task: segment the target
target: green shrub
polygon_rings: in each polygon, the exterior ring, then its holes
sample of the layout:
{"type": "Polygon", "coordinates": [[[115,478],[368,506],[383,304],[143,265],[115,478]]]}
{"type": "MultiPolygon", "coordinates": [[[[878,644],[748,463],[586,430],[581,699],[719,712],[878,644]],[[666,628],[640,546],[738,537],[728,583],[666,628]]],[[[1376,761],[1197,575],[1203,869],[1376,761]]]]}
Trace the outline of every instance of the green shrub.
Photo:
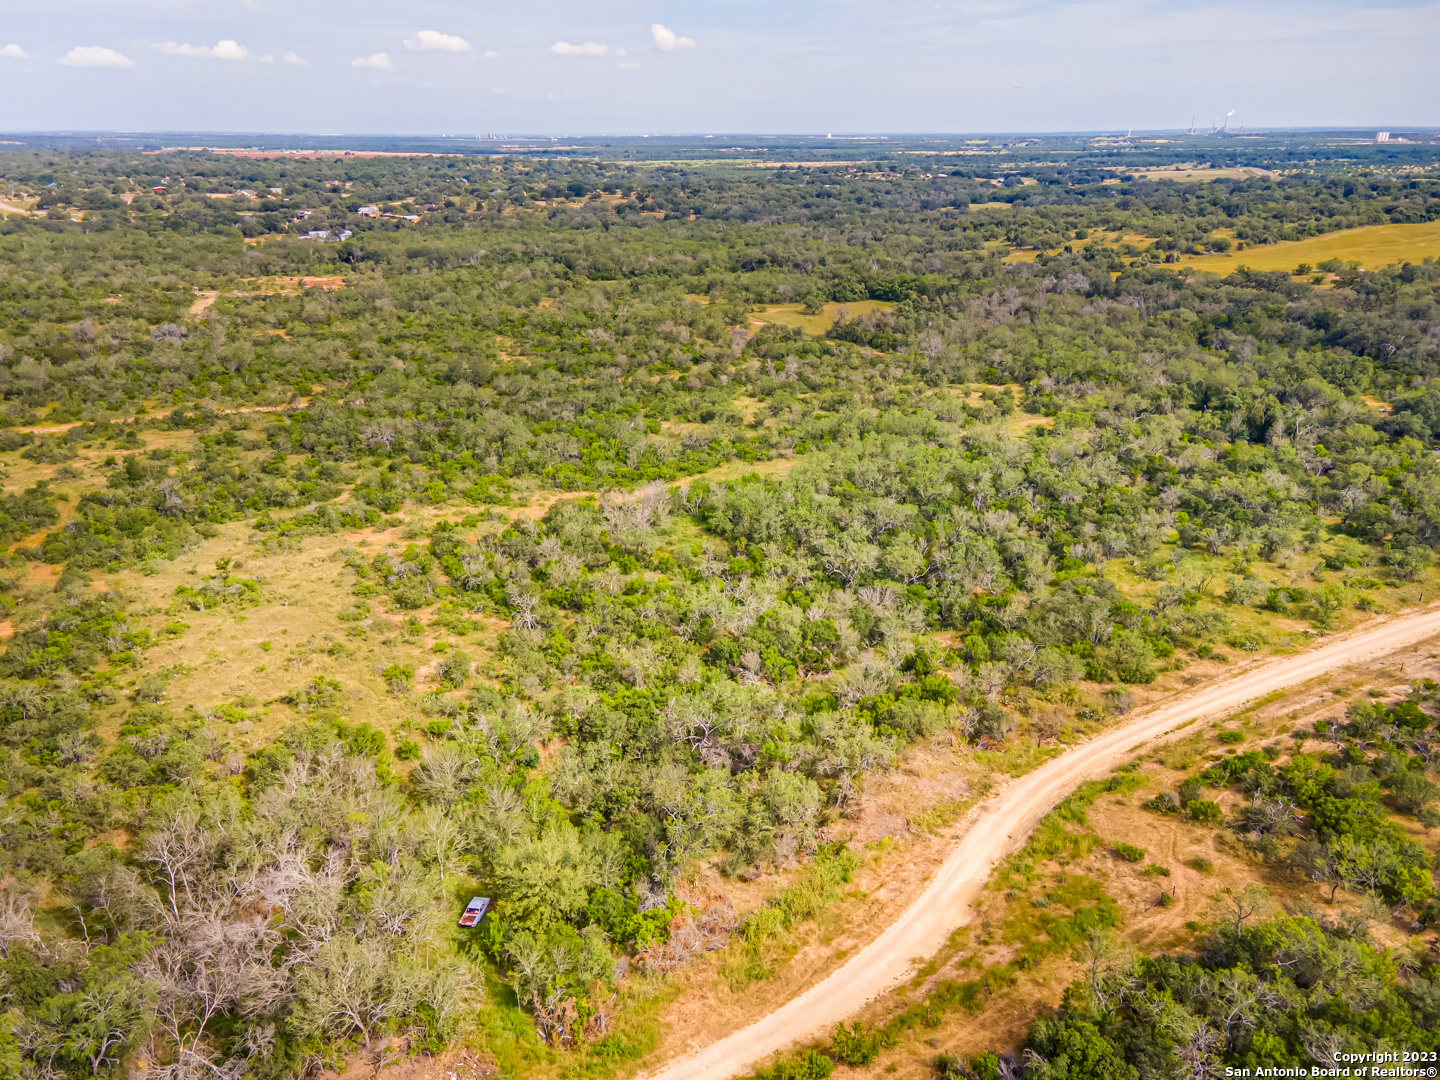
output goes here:
{"type": "Polygon", "coordinates": [[[1117,843],[1113,845],[1113,851],[1128,862],[1137,863],[1145,860],[1147,850],[1127,843],[1117,843]]]}
{"type": "Polygon", "coordinates": [[[835,1064],[832,1059],[814,1050],[809,1050],[802,1058],[791,1061],[782,1062],[769,1069],[758,1069],[753,1075],[753,1080],[827,1080],[833,1073],[835,1064]]]}
{"type": "Polygon", "coordinates": [[[1244,733],[1236,730],[1225,730],[1217,733],[1217,740],[1223,744],[1228,745],[1235,745],[1244,741],[1245,737],[1244,733]]]}
{"type": "Polygon", "coordinates": [[[464,684],[470,673],[471,658],[461,650],[455,650],[440,664],[437,673],[439,681],[446,686],[458,687],[464,684]]]}
{"type": "Polygon", "coordinates": [[[1135,699],[1133,693],[1123,688],[1112,686],[1104,692],[1102,696],[1106,709],[1114,715],[1118,716],[1127,714],[1134,706],[1135,699]]]}
{"type": "Polygon", "coordinates": [[[304,713],[337,707],[343,699],[343,685],[337,680],[322,675],[282,696],[278,699],[299,712],[304,713]]]}
{"type": "Polygon", "coordinates": [[[395,663],[384,669],[381,674],[391,692],[397,695],[401,695],[408,691],[410,686],[410,681],[414,676],[414,668],[409,664],[395,663]]]}
{"type": "Polygon", "coordinates": [[[612,1033],[594,1044],[591,1052],[597,1057],[607,1061],[624,1061],[637,1060],[644,1055],[639,1048],[625,1041],[617,1035],[612,1033]]]}
{"type": "Polygon", "coordinates": [[[1192,800],[1185,805],[1185,812],[1187,819],[1194,823],[1215,826],[1221,825],[1223,818],[1223,811],[1217,802],[1206,800],[1192,800]]]}
{"type": "Polygon", "coordinates": [[[843,1063],[853,1066],[867,1066],[874,1062],[881,1048],[882,1036],[881,1032],[866,1032],[862,1024],[856,1021],[848,1031],[843,1023],[838,1024],[831,1043],[830,1054],[843,1063]]]}
{"type": "Polygon", "coordinates": [[[337,617],[341,622],[358,622],[370,616],[371,612],[371,606],[363,600],[358,600],[340,612],[337,617]]]}

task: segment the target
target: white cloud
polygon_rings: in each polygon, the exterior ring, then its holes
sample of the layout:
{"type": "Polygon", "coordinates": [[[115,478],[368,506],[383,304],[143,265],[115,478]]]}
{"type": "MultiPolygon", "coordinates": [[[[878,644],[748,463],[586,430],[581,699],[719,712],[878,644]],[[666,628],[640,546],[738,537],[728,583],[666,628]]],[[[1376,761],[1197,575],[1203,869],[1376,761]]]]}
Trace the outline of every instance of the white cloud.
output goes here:
{"type": "Polygon", "coordinates": [[[657,47],[664,51],[671,51],[677,48],[695,47],[696,43],[692,38],[678,36],[673,30],[655,22],[651,27],[653,38],[657,47]]]}
{"type": "Polygon", "coordinates": [[[552,53],[558,55],[577,55],[598,56],[603,55],[609,50],[607,45],[589,42],[579,45],[573,45],[564,41],[559,41],[550,47],[552,53]]]}
{"type": "Polygon", "coordinates": [[[17,44],[8,44],[0,49],[0,56],[19,59],[28,59],[29,55],[17,44]]]}
{"type": "Polygon", "coordinates": [[[494,51],[487,51],[482,54],[484,59],[494,59],[498,57],[498,52],[494,51]]]}
{"type": "Polygon", "coordinates": [[[622,62],[617,65],[620,69],[630,70],[639,69],[642,65],[638,62],[622,62]]]}
{"type": "Polygon", "coordinates": [[[472,45],[461,37],[432,30],[418,30],[414,38],[405,39],[404,44],[407,49],[418,51],[472,52],[472,45]]]}
{"type": "Polygon", "coordinates": [[[625,57],[627,54],[627,50],[623,48],[617,48],[614,54],[618,57],[625,57]]]}
{"type": "Polygon", "coordinates": [[[155,46],[159,51],[169,54],[197,58],[208,58],[228,60],[245,60],[249,56],[247,48],[230,39],[220,40],[215,46],[195,46],[170,42],[162,43],[155,46]]]}
{"type": "Polygon", "coordinates": [[[268,54],[256,58],[261,64],[273,64],[275,59],[273,55],[268,54]]]}
{"type": "Polygon", "coordinates": [[[309,62],[295,52],[291,51],[284,54],[282,58],[283,62],[301,66],[308,66],[309,62]]]}
{"type": "Polygon", "coordinates": [[[357,58],[352,61],[352,66],[358,68],[369,67],[387,71],[393,70],[393,63],[386,52],[378,52],[367,58],[357,58]]]}
{"type": "Polygon", "coordinates": [[[242,0],[242,6],[245,10],[254,12],[260,10],[260,6],[257,0],[242,0]]]}
{"type": "Polygon", "coordinates": [[[115,50],[100,46],[77,46],[58,61],[64,66],[96,68],[131,68],[135,66],[131,60],[115,50]]]}

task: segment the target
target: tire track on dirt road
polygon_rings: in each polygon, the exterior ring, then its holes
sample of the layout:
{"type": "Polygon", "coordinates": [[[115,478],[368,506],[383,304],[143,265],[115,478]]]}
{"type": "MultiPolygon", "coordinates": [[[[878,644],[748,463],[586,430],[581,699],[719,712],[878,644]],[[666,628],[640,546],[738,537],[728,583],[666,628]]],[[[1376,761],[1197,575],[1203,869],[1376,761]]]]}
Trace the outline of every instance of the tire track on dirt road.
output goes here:
{"type": "Polygon", "coordinates": [[[998,859],[1021,846],[1042,817],[1083,781],[1104,776],[1143,744],[1167,734],[1189,721],[1227,712],[1274,691],[1300,684],[1350,664],[1389,655],[1440,633],[1440,610],[1433,608],[1385,620],[1296,655],[1260,664],[1227,680],[1173,700],[1069,750],[1005,788],[985,803],[923,894],[895,922],[835,972],[767,1016],[646,1075],[647,1080],[729,1080],[791,1044],[821,1036],[911,975],[917,957],[922,962],[939,951],[955,928],[967,923],[971,906],[998,859]]]}

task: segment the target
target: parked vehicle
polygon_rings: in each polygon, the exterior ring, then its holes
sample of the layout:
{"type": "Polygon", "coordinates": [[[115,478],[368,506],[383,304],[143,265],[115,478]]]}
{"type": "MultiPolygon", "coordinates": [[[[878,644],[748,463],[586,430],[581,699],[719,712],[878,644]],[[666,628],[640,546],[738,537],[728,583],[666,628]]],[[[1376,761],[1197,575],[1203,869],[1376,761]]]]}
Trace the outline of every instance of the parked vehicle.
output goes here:
{"type": "Polygon", "coordinates": [[[477,896],[472,898],[467,905],[458,924],[460,928],[472,928],[477,925],[488,909],[491,899],[477,896]]]}

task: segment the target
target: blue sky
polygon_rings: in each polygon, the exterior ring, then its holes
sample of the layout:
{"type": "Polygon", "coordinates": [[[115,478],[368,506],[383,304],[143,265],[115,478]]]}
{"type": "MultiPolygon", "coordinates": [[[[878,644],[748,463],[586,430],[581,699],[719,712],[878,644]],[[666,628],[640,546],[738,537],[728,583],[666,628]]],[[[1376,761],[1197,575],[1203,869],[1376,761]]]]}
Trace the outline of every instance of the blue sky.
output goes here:
{"type": "Polygon", "coordinates": [[[595,0],[518,4],[352,0],[7,0],[0,24],[0,128],[12,130],[174,130],[508,134],[1047,131],[1178,127],[1235,109],[1233,126],[1440,126],[1440,3],[1188,2],[1181,0],[939,0],[767,0],[595,0]]]}

